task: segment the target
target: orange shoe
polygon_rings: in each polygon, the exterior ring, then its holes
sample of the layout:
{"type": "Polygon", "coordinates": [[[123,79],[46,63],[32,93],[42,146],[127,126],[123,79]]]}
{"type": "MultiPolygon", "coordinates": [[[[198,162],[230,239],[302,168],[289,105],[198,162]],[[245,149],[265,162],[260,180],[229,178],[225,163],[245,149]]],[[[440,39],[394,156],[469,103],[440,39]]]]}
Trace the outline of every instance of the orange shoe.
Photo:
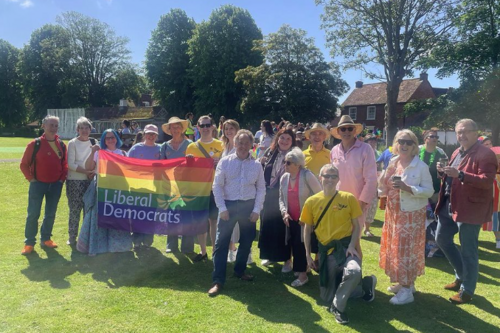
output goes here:
{"type": "Polygon", "coordinates": [[[43,246],[50,248],[56,248],[59,246],[56,243],[51,240],[46,240],[48,241],[43,242],[43,246]]]}
{"type": "Polygon", "coordinates": [[[34,249],[34,246],[29,245],[25,245],[21,253],[23,255],[27,255],[32,253],[34,249]]]}

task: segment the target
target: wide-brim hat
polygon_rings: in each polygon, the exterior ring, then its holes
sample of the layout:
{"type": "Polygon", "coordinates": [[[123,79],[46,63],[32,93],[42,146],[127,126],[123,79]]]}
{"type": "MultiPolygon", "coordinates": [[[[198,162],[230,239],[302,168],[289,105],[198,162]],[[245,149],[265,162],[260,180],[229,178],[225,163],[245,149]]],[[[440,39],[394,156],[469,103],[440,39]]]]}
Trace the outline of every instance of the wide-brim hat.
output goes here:
{"type": "Polygon", "coordinates": [[[312,127],[310,129],[306,130],[304,134],[306,139],[309,140],[310,134],[311,133],[315,131],[320,131],[326,134],[326,138],[325,140],[328,140],[330,136],[330,133],[327,128],[323,125],[319,123],[314,123],[312,127]]]}
{"type": "Polygon", "coordinates": [[[338,127],[332,127],[330,131],[331,135],[337,139],[342,139],[340,135],[337,130],[338,128],[345,127],[354,127],[355,129],[354,133],[352,134],[355,136],[359,135],[363,130],[363,125],[359,123],[355,123],[349,115],[343,115],[340,120],[337,126],[338,127]]]}
{"type": "Polygon", "coordinates": [[[188,126],[188,120],[182,119],[181,119],[178,117],[171,117],[168,121],[168,122],[162,125],[162,129],[166,134],[171,135],[172,135],[170,129],[169,130],[169,125],[174,124],[181,124],[183,128],[182,132],[184,133],[187,130],[188,126]]]}

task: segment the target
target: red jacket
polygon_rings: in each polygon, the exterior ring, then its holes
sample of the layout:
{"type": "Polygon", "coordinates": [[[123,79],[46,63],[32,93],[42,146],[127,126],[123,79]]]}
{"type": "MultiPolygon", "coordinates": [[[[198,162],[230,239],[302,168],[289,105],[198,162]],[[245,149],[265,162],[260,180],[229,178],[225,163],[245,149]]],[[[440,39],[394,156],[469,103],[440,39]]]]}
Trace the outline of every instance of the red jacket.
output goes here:
{"type": "MultiPolygon", "coordinates": [[[[455,222],[462,222],[472,224],[482,224],[491,220],[493,209],[493,183],[495,178],[498,163],[495,154],[488,148],[476,143],[470,150],[461,162],[457,170],[464,172],[463,183],[456,177],[452,181],[450,198],[452,217],[455,222]]],[[[439,200],[436,207],[437,214],[444,202],[446,175],[440,187],[439,200]]],[[[458,149],[452,154],[450,164],[451,165],[458,154],[460,149],[458,149]]]]}
{"type": "MultiPolygon", "coordinates": [[[[36,159],[36,172],[37,180],[46,183],[52,183],[59,180],[62,181],[66,180],[68,170],[67,153],[60,159],[50,145],[45,136],[45,134],[41,135],[40,148],[35,157],[36,159]]],[[[27,180],[30,181],[34,178],[34,169],[35,163],[32,163],[32,156],[35,145],[35,139],[28,144],[21,161],[20,168],[27,180]]],[[[59,143],[58,137],[56,134],[56,145],[62,155],[63,151],[59,143]]]]}

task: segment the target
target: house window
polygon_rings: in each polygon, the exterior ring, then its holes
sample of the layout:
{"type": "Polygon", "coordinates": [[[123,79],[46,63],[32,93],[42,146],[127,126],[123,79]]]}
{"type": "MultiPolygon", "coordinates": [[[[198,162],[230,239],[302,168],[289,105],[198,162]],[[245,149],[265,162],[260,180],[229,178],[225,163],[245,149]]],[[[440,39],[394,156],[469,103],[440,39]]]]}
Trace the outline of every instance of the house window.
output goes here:
{"type": "Polygon", "coordinates": [[[355,107],[350,107],[349,110],[349,116],[353,119],[351,120],[356,120],[357,118],[357,108],[355,107]]]}
{"type": "Polygon", "coordinates": [[[368,106],[367,109],[367,115],[366,119],[369,120],[375,120],[376,116],[376,107],[374,106],[368,106]]]}

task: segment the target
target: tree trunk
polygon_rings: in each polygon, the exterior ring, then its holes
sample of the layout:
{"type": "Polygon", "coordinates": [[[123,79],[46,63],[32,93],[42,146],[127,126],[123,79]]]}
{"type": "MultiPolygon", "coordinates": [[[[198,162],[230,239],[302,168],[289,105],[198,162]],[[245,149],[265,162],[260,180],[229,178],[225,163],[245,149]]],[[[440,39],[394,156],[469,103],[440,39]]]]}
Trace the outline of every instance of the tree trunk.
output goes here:
{"type": "Polygon", "coordinates": [[[393,141],[398,129],[397,100],[399,93],[400,85],[402,81],[398,79],[396,80],[389,80],[387,84],[387,102],[385,108],[385,118],[386,140],[386,147],[392,146],[393,141]]]}

